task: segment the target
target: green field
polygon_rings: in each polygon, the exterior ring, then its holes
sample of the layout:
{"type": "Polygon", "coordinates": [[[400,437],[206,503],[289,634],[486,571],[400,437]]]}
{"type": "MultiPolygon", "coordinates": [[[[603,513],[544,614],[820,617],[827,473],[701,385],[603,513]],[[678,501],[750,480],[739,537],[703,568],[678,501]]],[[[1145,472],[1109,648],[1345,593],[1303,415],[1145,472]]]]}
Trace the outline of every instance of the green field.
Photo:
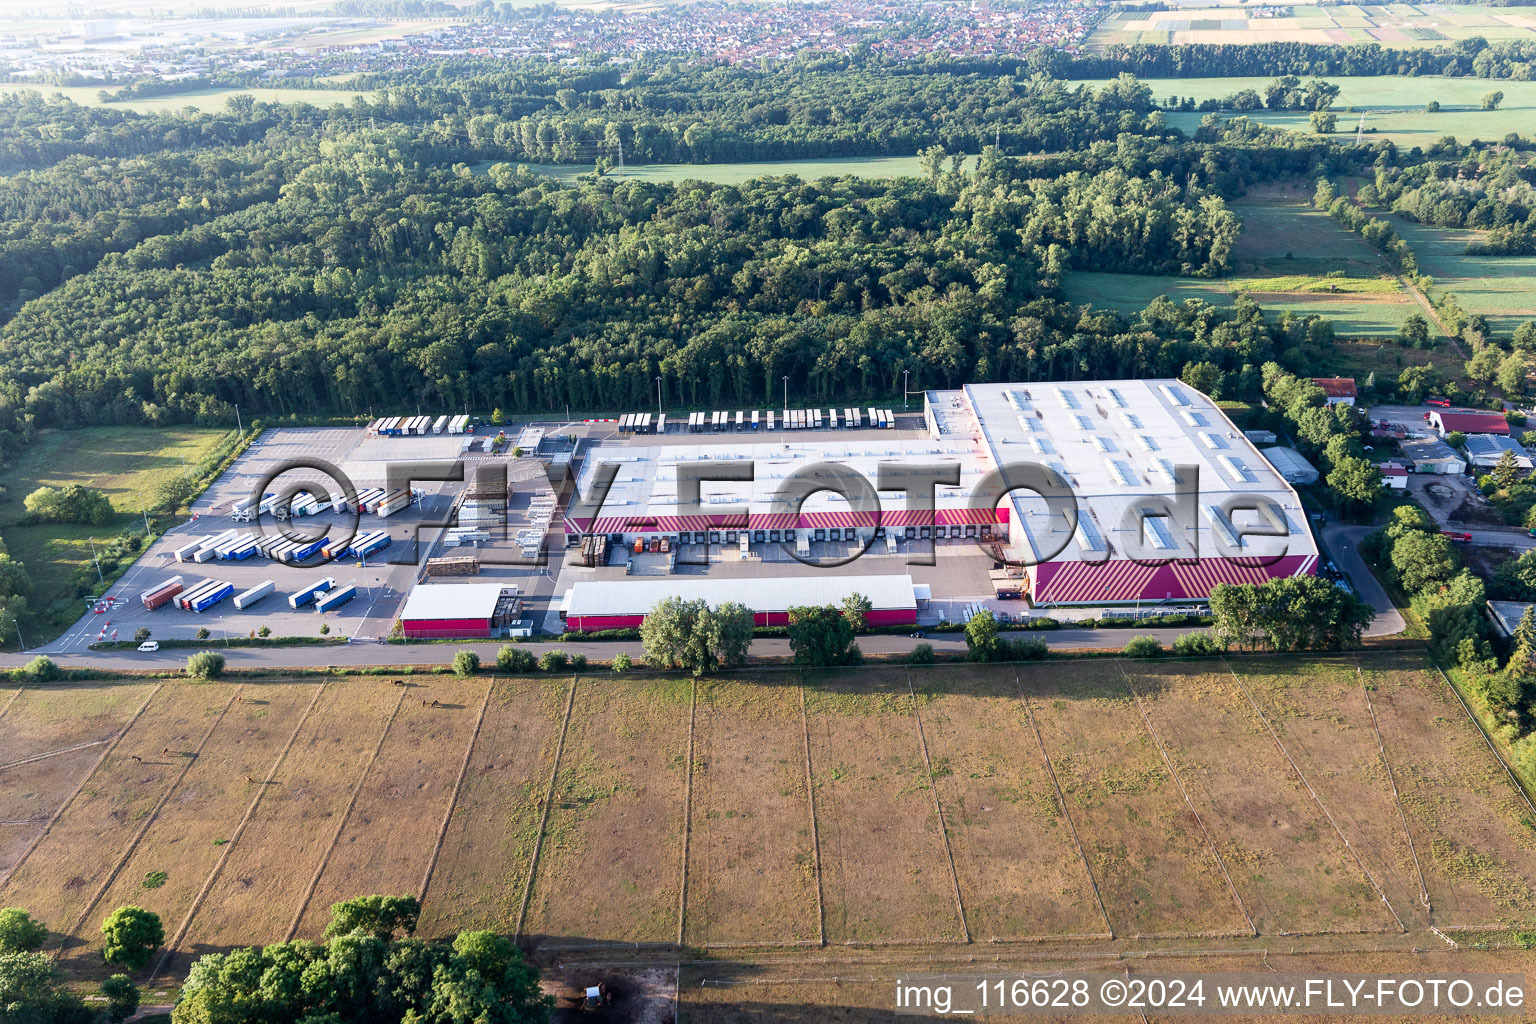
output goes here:
{"type": "Polygon", "coordinates": [[[100,99],[100,88],[87,86],[60,87],[23,83],[0,83],[0,91],[8,93],[31,91],[50,97],[58,93],[78,104],[86,106],[106,106],[143,113],[151,113],[180,110],[189,106],[203,112],[223,110],[229,98],[236,95],[251,95],[259,102],[306,103],[321,107],[337,104],[349,105],[354,97],[370,95],[343,89],[313,89],[279,88],[241,89],[232,88],[196,90],[105,104],[100,99]]]}
{"type": "MultiPolygon", "coordinates": [[[[1365,114],[1366,141],[1385,137],[1405,146],[1426,146],[1449,134],[1461,139],[1498,139],[1510,132],[1531,133],[1536,126],[1536,82],[1426,76],[1325,76],[1341,89],[1333,108],[1338,115],[1338,138],[1353,137],[1361,112],[1365,114]],[[1481,110],[1482,95],[1496,89],[1506,95],[1497,111],[1481,110]],[[1442,104],[1439,112],[1431,115],[1423,109],[1432,100],[1442,104]]],[[[1223,98],[1248,88],[1261,93],[1273,76],[1245,77],[1146,79],[1157,101],[1164,102],[1170,97],[1223,98]]],[[[1310,132],[1308,111],[1254,111],[1246,115],[1278,127],[1310,132]]],[[[1175,112],[1168,115],[1169,123],[1190,132],[1196,129],[1204,115],[1197,112],[1175,112]]],[[[1103,79],[1068,84],[1103,85],[1103,79]]]]}
{"type": "MultiPolygon", "coordinates": [[[[45,432],[8,467],[4,493],[0,495],[0,528],[9,554],[26,565],[33,587],[29,600],[31,622],[41,629],[63,629],[80,611],[73,602],[74,571],[91,562],[91,537],[100,542],[140,522],[141,500],[168,479],[196,465],[228,431],[199,428],[95,427],[75,430],[45,432]],[[101,526],[65,524],[19,525],[25,496],[38,487],[80,484],[105,491],[118,513],[111,523],[101,526]]],[[[2,637],[0,642],[11,645],[15,637],[2,637]]]]}
{"type": "Polygon", "coordinates": [[[1412,246],[1422,271],[1435,279],[1435,292],[1448,291],[1454,293],[1461,307],[1468,312],[1485,314],[1499,333],[1507,335],[1523,322],[1536,318],[1536,256],[1491,256],[1469,255],[1465,250],[1468,243],[1477,239],[1479,231],[1435,228],[1393,218],[1394,227],[1412,246]]]}
{"type": "Polygon", "coordinates": [[[1063,288],[1068,299],[1131,314],[1143,308],[1154,298],[1165,295],[1176,302],[1195,297],[1219,305],[1229,305],[1238,292],[1248,292],[1270,313],[1318,314],[1333,320],[1340,336],[1372,337],[1393,336],[1406,318],[1420,308],[1387,268],[1381,257],[1358,237],[1310,206],[1304,186],[1271,189],[1236,200],[1229,206],[1243,220],[1243,231],[1233,249],[1233,276],[1212,280],[1180,277],[1076,272],[1068,277],[1063,288]]]}

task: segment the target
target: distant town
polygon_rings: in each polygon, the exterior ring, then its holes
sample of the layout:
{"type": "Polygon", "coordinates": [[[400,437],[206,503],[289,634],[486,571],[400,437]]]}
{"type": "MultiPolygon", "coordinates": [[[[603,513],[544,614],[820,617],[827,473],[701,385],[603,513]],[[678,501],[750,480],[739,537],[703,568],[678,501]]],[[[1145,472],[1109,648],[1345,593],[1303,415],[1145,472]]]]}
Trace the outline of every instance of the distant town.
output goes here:
{"type": "MultiPolygon", "coordinates": [[[[444,5],[420,5],[421,18],[338,14],[369,5],[344,5],[310,16],[167,16],[0,22],[0,64],[11,79],[48,81],[60,85],[122,82],[157,77],[169,83],[220,74],[254,74],[271,79],[394,70],[449,58],[543,57],[557,59],[607,55],[615,61],[670,54],[736,63],[791,59],[807,51],[845,53],[861,48],[898,58],[1019,56],[1040,44],[1076,52],[1104,10],[1098,0],[1047,0],[1031,4],[1007,0],[843,0],[779,4],[709,1],[703,3],[597,9],[547,6],[523,9],[483,4],[459,12],[444,5]]],[[[413,5],[391,5],[390,11],[413,9],[413,5]]]]}

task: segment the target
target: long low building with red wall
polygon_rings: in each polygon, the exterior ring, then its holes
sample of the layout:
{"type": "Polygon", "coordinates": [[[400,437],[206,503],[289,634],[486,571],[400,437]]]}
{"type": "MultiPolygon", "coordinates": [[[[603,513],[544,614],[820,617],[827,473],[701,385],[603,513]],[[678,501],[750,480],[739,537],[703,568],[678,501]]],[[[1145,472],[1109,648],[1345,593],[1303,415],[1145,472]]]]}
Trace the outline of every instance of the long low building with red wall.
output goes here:
{"type": "Polygon", "coordinates": [[[917,619],[917,591],[910,575],[882,575],[852,576],[820,574],[814,576],[716,579],[673,579],[576,582],[565,597],[562,610],[568,630],[592,632],[640,626],[648,612],[660,601],[673,596],[687,601],[702,599],[712,608],[728,603],[739,603],[753,610],[756,626],[787,625],[789,608],[808,605],[840,605],[846,597],[859,593],[871,601],[866,620],[870,626],[914,625],[917,619]]]}

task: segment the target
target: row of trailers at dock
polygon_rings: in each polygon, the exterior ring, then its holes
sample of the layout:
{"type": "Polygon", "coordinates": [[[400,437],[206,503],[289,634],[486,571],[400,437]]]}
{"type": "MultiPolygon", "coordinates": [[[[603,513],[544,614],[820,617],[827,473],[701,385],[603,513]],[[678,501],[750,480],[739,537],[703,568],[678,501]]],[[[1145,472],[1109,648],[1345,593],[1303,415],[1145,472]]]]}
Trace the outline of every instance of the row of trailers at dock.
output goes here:
{"type": "Polygon", "coordinates": [[[393,542],[387,531],[379,530],[365,532],[342,539],[314,538],[291,538],[279,536],[265,536],[228,529],[217,536],[194,539],[171,552],[178,563],[203,563],[215,560],[243,561],[257,554],[280,563],[299,564],[317,554],[329,561],[349,555],[365,558],[389,546],[393,542]]]}
{"type": "MultiPolygon", "coordinates": [[[[179,575],[141,593],[141,602],[146,610],[153,611],[172,603],[184,610],[200,613],[219,604],[234,594],[234,585],[226,581],[209,579],[188,583],[179,575]]],[[[295,609],[314,603],[318,611],[325,612],[338,608],[355,598],[358,592],[354,583],[338,588],[334,578],[325,577],[289,595],[287,600],[290,608],[295,609]]],[[[246,610],[276,591],[276,580],[267,580],[234,596],[233,603],[237,609],[246,610]]]]}
{"type": "Polygon", "coordinates": [[[736,411],[697,412],[689,414],[687,424],[688,432],[718,432],[729,431],[746,432],[762,430],[851,429],[890,429],[896,425],[893,410],[872,408],[864,409],[849,407],[841,409],[801,409],[782,412],[736,411]]]}
{"type": "MultiPolygon", "coordinates": [[[[351,511],[351,506],[344,495],[317,495],[302,490],[284,503],[275,493],[269,492],[258,502],[248,499],[238,500],[231,505],[231,520],[238,522],[250,522],[261,516],[270,516],[276,519],[298,518],[330,511],[342,514],[351,511]]],[[[408,507],[420,498],[419,492],[409,489],[368,488],[356,494],[356,505],[358,512],[386,517],[408,507]]]]}
{"type": "Polygon", "coordinates": [[[466,414],[452,416],[442,415],[435,418],[429,415],[381,418],[369,424],[368,433],[381,436],[425,436],[431,434],[468,434],[474,432],[474,419],[466,414]]]}

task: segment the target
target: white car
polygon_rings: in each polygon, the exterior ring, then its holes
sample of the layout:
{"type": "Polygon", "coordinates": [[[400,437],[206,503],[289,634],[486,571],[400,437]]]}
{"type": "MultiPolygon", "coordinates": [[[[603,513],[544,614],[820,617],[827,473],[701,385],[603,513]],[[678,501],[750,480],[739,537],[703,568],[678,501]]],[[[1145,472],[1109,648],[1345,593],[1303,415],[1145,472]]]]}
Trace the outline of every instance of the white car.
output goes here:
{"type": "Polygon", "coordinates": [[[137,647],[137,651],[141,653],[147,653],[159,651],[159,644],[157,641],[149,640],[143,642],[137,647]]]}

